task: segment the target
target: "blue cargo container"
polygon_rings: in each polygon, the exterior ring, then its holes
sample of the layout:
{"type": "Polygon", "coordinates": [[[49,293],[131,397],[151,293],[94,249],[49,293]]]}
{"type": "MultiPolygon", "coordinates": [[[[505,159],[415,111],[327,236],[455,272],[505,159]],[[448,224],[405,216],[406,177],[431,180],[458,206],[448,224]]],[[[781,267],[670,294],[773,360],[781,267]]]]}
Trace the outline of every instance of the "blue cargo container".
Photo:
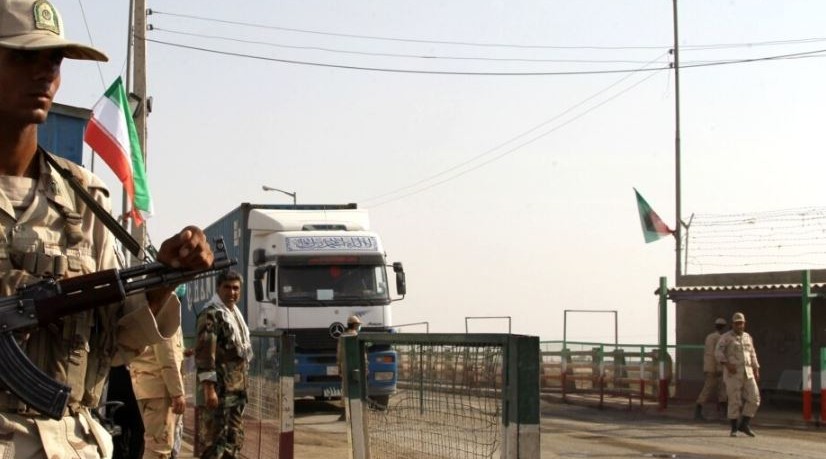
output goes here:
{"type": "Polygon", "coordinates": [[[38,143],[48,151],[82,165],[83,139],[86,124],[91,115],[91,110],[53,103],[45,123],[38,127],[38,143]]]}

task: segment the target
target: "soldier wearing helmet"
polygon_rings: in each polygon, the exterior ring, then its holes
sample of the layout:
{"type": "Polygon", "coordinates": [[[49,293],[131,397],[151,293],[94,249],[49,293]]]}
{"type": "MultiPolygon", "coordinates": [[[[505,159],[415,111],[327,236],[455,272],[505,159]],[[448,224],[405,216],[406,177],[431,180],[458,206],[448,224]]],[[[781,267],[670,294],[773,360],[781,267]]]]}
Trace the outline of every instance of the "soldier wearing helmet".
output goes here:
{"type": "Polygon", "coordinates": [[[759,376],[759,365],[752,337],[745,330],[745,318],[743,313],[737,311],[732,318],[732,329],[720,337],[715,354],[717,359],[726,369],[723,373],[728,399],[728,416],[731,426],[730,436],[735,437],[738,431],[742,432],[751,437],[756,436],[750,427],[750,421],[756,413],[760,403],[760,395],[758,387],[759,376]]]}

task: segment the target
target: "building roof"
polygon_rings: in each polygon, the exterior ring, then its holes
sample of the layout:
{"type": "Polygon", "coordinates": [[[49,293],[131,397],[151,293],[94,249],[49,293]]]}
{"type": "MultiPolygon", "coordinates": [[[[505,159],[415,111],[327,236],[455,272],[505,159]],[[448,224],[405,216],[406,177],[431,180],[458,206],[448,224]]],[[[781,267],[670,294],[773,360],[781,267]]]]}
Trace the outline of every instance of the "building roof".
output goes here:
{"type": "MultiPolygon", "coordinates": [[[[803,290],[802,283],[784,283],[785,284],[717,285],[701,285],[673,287],[668,290],[668,297],[672,300],[705,300],[751,298],[802,298],[803,290]]],[[[819,282],[809,284],[812,296],[826,296],[826,283],[819,282]]]]}

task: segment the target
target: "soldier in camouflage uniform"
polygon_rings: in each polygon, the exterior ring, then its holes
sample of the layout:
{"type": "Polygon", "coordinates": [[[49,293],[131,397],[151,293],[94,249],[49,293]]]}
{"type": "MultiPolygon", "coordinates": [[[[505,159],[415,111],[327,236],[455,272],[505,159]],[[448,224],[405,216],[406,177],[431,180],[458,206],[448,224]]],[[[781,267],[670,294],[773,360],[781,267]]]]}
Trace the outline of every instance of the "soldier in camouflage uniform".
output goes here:
{"type": "Polygon", "coordinates": [[[756,352],[751,336],[745,332],[745,318],[742,313],[738,312],[733,315],[732,322],[732,329],[721,336],[718,342],[715,355],[718,361],[725,367],[724,378],[728,401],[728,416],[731,426],[730,436],[736,436],[738,430],[752,437],[756,436],[750,426],[750,421],[756,413],[760,403],[760,393],[757,383],[760,377],[759,368],[756,352]]]}
{"type": "MultiPolygon", "coordinates": [[[[18,287],[47,277],[63,279],[118,267],[112,236],[102,222],[46,160],[47,152],[37,145],[37,126],[45,121],[60,82],[60,66],[64,58],[106,61],[106,56],[95,49],[65,40],[62,21],[55,8],[45,0],[0,0],[0,296],[12,295],[18,287]]],[[[69,402],[62,418],[55,420],[42,415],[0,386],[0,458],[91,458],[110,457],[112,450],[111,436],[92,415],[90,409],[98,406],[108,369],[116,357],[128,360],[143,351],[145,346],[173,335],[180,324],[180,304],[170,288],[163,287],[130,298],[123,304],[103,305],[14,335],[31,362],[52,378],[71,387],[69,402]]],[[[194,269],[208,269],[214,258],[202,231],[192,226],[162,243],[157,259],[168,265],[194,269]]],[[[110,206],[107,188],[93,174],[65,160],[57,160],[76,176],[95,201],[107,210],[110,206]]]]}
{"type": "Polygon", "coordinates": [[[242,286],[242,277],[237,271],[229,270],[218,276],[217,283],[217,292],[198,315],[197,326],[198,333],[195,354],[198,381],[199,435],[198,441],[202,459],[234,458],[240,454],[244,442],[243,413],[247,400],[249,362],[253,356],[248,329],[237,304],[242,286]]]}

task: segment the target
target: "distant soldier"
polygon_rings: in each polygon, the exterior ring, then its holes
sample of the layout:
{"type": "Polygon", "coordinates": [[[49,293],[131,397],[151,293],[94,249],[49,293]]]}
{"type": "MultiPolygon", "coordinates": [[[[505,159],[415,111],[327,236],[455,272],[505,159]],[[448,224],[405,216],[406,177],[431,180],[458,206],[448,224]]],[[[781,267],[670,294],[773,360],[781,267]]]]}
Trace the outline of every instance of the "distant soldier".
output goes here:
{"type": "Polygon", "coordinates": [[[732,330],[722,335],[718,342],[716,350],[716,359],[725,367],[724,378],[728,401],[728,416],[731,426],[730,436],[735,437],[738,430],[752,437],[756,436],[750,427],[750,421],[756,413],[760,403],[760,395],[757,383],[759,379],[759,365],[753,341],[750,335],[745,332],[745,315],[737,311],[732,318],[732,330]],[[742,416],[741,420],[738,425],[738,419],[742,416]]]}
{"type": "Polygon", "coordinates": [[[218,276],[216,294],[198,315],[197,326],[198,333],[195,354],[198,383],[203,400],[199,405],[199,442],[202,459],[212,459],[240,456],[244,441],[243,414],[247,399],[249,363],[253,356],[249,331],[237,304],[242,286],[242,277],[237,271],[229,270],[218,276]]]}
{"type": "Polygon", "coordinates": [[[703,370],[705,378],[703,387],[696,401],[696,405],[694,415],[694,420],[705,420],[702,413],[703,406],[708,400],[712,393],[716,394],[719,413],[725,413],[724,409],[727,401],[725,386],[722,380],[722,366],[717,360],[715,356],[716,348],[720,338],[727,324],[725,318],[717,318],[715,321],[715,330],[707,335],[705,339],[703,362],[703,370]]]}
{"type": "Polygon", "coordinates": [[[173,455],[173,449],[178,418],[185,411],[184,388],[180,369],[183,358],[182,330],[179,328],[175,336],[149,347],[132,362],[129,367],[131,379],[144,427],[144,459],[170,459],[173,455]]]}

